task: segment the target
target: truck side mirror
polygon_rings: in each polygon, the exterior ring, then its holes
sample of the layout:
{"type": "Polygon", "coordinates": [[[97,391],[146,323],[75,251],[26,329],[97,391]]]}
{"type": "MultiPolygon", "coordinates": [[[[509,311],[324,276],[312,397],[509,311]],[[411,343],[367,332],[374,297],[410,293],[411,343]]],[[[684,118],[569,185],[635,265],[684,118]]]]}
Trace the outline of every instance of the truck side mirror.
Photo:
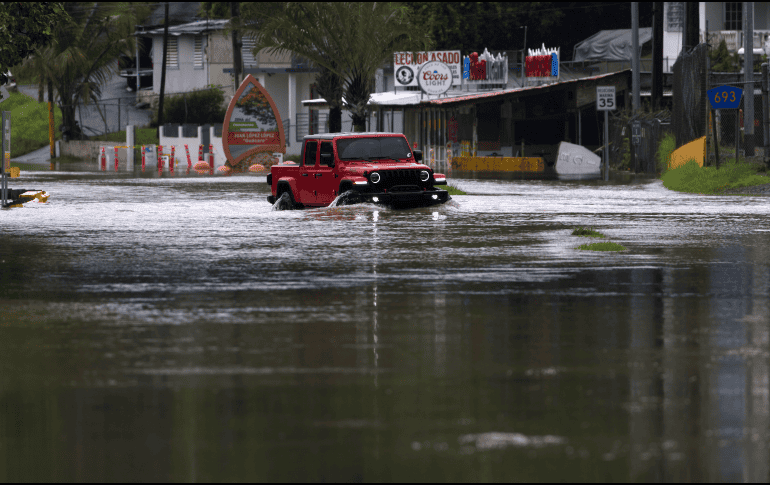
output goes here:
{"type": "Polygon", "coordinates": [[[423,158],[421,150],[413,150],[413,154],[416,162],[417,161],[418,162],[423,160],[423,158]]]}

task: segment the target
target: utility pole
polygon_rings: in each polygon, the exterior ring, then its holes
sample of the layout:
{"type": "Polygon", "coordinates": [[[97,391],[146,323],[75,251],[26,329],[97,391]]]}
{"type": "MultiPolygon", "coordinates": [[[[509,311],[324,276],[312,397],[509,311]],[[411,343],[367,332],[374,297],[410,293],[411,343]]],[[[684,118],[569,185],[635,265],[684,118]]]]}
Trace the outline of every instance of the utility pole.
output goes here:
{"type": "Polygon", "coordinates": [[[640,108],[640,61],[639,57],[640,53],[639,48],[639,23],[638,2],[631,2],[632,29],[632,91],[633,95],[632,104],[633,113],[636,114],[640,108]]]}
{"type": "MultiPolygon", "coordinates": [[[[241,51],[242,45],[238,31],[234,29],[232,33],[233,63],[234,87],[234,93],[239,88],[241,79],[241,64],[242,66],[241,51]]],[[[239,2],[231,2],[231,15],[232,19],[231,22],[236,22],[239,17],[239,2]]]]}
{"type": "Polygon", "coordinates": [[[684,51],[691,49],[699,44],[699,4],[696,2],[684,2],[684,16],[683,49],[684,51]]]}
{"type": "MultiPolygon", "coordinates": [[[[135,37],[135,65],[136,83],[136,87],[135,92],[139,93],[138,92],[140,87],[140,74],[139,72],[140,68],[139,45],[139,37],[137,34],[135,37]]],[[[137,25],[136,28],[138,29],[140,26],[137,25]]]]}
{"type": "Polygon", "coordinates": [[[656,111],[660,109],[662,103],[663,81],[663,13],[664,2],[654,2],[653,7],[653,40],[652,55],[653,61],[652,66],[651,93],[653,110],[656,111]]]}
{"type": "Polygon", "coordinates": [[[744,51],[744,89],[743,99],[744,105],[744,148],[746,157],[753,157],[755,152],[754,135],[754,93],[753,52],[754,19],[753,18],[754,2],[744,2],[744,36],[745,40],[744,51]]]}
{"type": "Polygon", "coordinates": [[[164,15],[165,13],[163,44],[163,52],[161,76],[161,81],[159,102],[158,121],[158,136],[161,136],[164,119],[163,115],[163,111],[165,88],[167,61],[168,35],[169,19],[169,2],[165,2],[164,15]]]}

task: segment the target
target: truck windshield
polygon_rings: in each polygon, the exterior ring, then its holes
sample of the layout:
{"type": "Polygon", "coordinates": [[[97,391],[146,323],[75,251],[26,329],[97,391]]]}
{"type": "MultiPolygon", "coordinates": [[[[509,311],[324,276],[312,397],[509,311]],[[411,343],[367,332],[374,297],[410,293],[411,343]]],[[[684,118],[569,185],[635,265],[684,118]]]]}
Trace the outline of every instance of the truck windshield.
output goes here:
{"type": "Polygon", "coordinates": [[[366,160],[387,158],[397,160],[411,157],[412,152],[405,138],[400,136],[386,137],[368,137],[343,139],[337,140],[337,148],[340,160],[366,160]]]}

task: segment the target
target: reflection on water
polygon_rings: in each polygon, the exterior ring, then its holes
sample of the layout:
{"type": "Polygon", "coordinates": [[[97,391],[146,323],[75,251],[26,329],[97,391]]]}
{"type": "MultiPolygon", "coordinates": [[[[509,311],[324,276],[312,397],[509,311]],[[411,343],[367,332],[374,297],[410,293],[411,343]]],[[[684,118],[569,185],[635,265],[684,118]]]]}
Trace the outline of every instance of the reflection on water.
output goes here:
{"type": "Polygon", "coordinates": [[[393,481],[608,481],[768,481],[769,454],[768,352],[770,230],[766,198],[699,197],[666,192],[658,183],[457,180],[468,193],[436,208],[395,211],[371,205],[275,212],[267,202],[264,177],[119,179],[102,174],[42,173],[19,180],[52,193],[51,202],[0,213],[0,480],[393,481]],[[624,254],[601,254],[574,250],[583,241],[569,234],[575,226],[592,226],[630,249],[624,254]]]}

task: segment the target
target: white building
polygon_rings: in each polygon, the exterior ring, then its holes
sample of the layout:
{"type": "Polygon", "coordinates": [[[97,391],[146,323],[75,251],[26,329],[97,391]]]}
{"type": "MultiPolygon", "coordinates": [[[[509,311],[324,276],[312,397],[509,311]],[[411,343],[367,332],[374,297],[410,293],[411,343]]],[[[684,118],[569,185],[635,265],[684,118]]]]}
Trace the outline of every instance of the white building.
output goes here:
{"type": "MultiPolygon", "coordinates": [[[[165,89],[166,96],[217,86],[224,91],[228,103],[236,91],[232,72],[233,63],[232,38],[225,33],[229,20],[202,20],[169,27],[165,89]]],[[[253,41],[244,37],[242,46],[243,75],[251,74],[265,87],[273,99],[282,119],[286,136],[287,154],[300,154],[299,142],[306,133],[326,132],[327,111],[312,110],[302,105],[301,100],[319,97],[313,88],[317,70],[291,55],[278,56],[262,51],[257,55],[253,55],[253,41]]],[[[136,97],[156,105],[160,90],[163,44],[163,29],[159,28],[142,33],[152,39],[153,79],[152,89],[139,91],[136,97]]],[[[349,115],[343,114],[343,128],[350,123],[349,115]]],[[[216,132],[221,133],[220,125],[216,132]]]]}
{"type": "MultiPolygon", "coordinates": [[[[737,52],[744,44],[743,32],[744,28],[744,2],[699,2],[699,27],[700,41],[705,43],[707,31],[710,44],[716,48],[723,38],[730,52],[737,52]]],[[[664,2],[664,21],[663,25],[664,45],[664,71],[670,72],[673,65],[681,50],[684,21],[684,2],[664,2]]],[[[753,2],[754,32],[753,45],[756,50],[762,49],[764,55],[770,55],[770,46],[767,42],[770,38],[770,2],[753,2]]]]}

